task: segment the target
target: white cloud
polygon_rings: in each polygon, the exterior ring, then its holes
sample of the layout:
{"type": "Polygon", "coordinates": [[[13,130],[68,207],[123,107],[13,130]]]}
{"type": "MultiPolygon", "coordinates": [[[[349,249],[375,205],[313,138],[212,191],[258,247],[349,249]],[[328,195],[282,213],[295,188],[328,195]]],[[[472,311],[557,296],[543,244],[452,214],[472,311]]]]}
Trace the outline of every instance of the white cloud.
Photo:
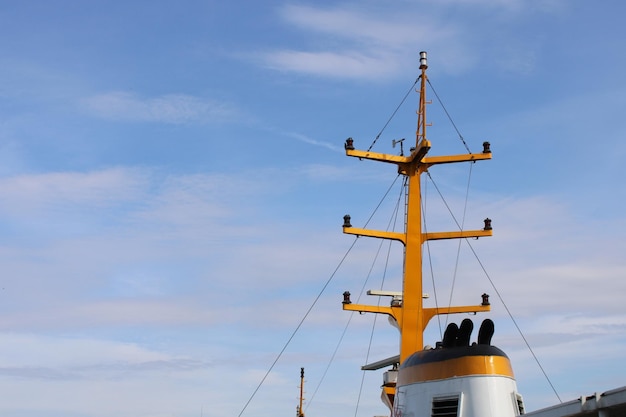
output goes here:
{"type": "MultiPolygon", "coordinates": [[[[244,9],[226,1],[217,8],[151,8],[147,2],[110,13],[83,8],[55,16],[53,8],[11,11],[8,29],[21,42],[6,50],[3,68],[7,120],[2,124],[0,158],[6,172],[39,172],[0,179],[0,261],[2,265],[0,333],[0,389],[3,393],[2,415],[26,417],[182,416],[211,416],[236,415],[350,244],[358,242],[244,416],[281,415],[295,405],[299,366],[306,366],[309,394],[321,376],[349,313],[341,313],[341,293],[346,289],[358,294],[380,241],[341,235],[341,215],[351,212],[354,225],[362,225],[395,175],[395,167],[352,160],[333,166],[343,150],[326,142],[322,126],[355,123],[366,131],[377,117],[353,106],[379,107],[389,100],[377,80],[415,79],[418,50],[428,50],[433,75],[441,72],[468,99],[458,106],[471,114],[486,108],[479,132],[499,121],[503,129],[492,135],[515,147],[486,188],[499,194],[476,204],[464,224],[479,228],[485,215],[494,218],[495,237],[472,242],[521,325],[549,365],[573,381],[623,378],[623,301],[625,268],[621,251],[624,223],[620,216],[622,159],[619,88],[609,105],[599,95],[582,97],[574,106],[541,106],[547,96],[571,89],[576,77],[567,55],[581,42],[606,46],[593,57],[595,80],[580,86],[619,85],[604,69],[621,67],[615,54],[620,14],[580,6],[555,20],[529,11],[557,1],[487,0],[365,2],[283,5],[278,16],[266,5],[244,9]],[[262,122],[214,132],[220,143],[206,137],[208,123],[241,121],[233,107],[198,92],[217,88],[246,102],[262,122]],[[304,86],[228,59],[230,51],[255,51],[263,66],[308,76],[304,86]],[[196,138],[191,147],[173,152],[170,139],[179,133],[196,138]],[[347,83],[318,83],[317,77],[366,80],[356,91],[347,83]],[[553,63],[565,61],[532,80],[535,62],[553,63]],[[464,81],[445,75],[478,67],[481,73],[464,81]],[[285,140],[308,143],[309,153],[283,146],[285,140]],[[521,80],[498,72],[501,68],[531,72],[521,80]],[[100,168],[121,163],[140,165],[144,169],[100,168]],[[596,28],[612,25],[616,37],[596,28]],[[163,88],[191,93],[163,95],[163,88]],[[37,73],[10,65],[17,60],[37,73]],[[580,113],[593,122],[572,122],[580,113]],[[99,123],[96,117],[128,124],[99,123]],[[149,167],[165,163],[166,173],[149,167]],[[516,186],[534,180],[537,188],[516,186]],[[512,107],[519,113],[502,120],[512,107]],[[305,135],[289,133],[305,126],[305,135]],[[125,86],[142,86],[136,94],[125,86]],[[275,133],[282,141],[266,140],[275,133]],[[531,106],[533,114],[518,114],[531,106]],[[547,197],[528,196],[542,191],[547,197]]],[[[353,412],[373,315],[356,315],[309,415],[339,415],[353,412]]],[[[513,355],[519,352],[503,310],[464,244],[455,296],[476,304],[483,290],[491,293],[498,345],[504,336],[513,355]]],[[[381,377],[379,372],[367,374],[359,414],[376,415],[386,412],[379,399],[381,377]]],[[[374,360],[396,353],[397,332],[379,317],[372,354],[374,360]]],[[[452,279],[457,244],[436,243],[438,280],[452,279]]],[[[397,289],[401,268],[395,261],[384,282],[388,289],[397,289]]],[[[512,363],[518,373],[525,373],[528,360],[512,363]]],[[[381,274],[375,273],[365,288],[377,288],[381,274]]],[[[603,383],[568,398],[603,388],[603,383]]]]}
{"type": "Polygon", "coordinates": [[[412,17],[413,12],[403,13],[369,10],[356,7],[343,7],[325,8],[297,5],[288,5],[281,9],[281,15],[286,22],[306,31],[321,34],[322,39],[311,42],[314,46],[307,50],[282,49],[268,52],[262,55],[265,64],[271,68],[320,76],[374,80],[386,79],[403,72],[408,64],[414,73],[417,68],[417,51],[413,50],[417,44],[423,49],[441,49],[440,56],[445,69],[455,72],[461,70],[471,64],[472,60],[460,45],[459,29],[433,16],[432,19],[421,19],[417,25],[412,17]]]}
{"type": "Polygon", "coordinates": [[[147,177],[139,170],[120,168],[112,168],[104,170],[84,173],[74,172],[60,172],[22,175],[0,178],[0,193],[7,197],[0,206],[0,210],[17,215],[24,216],[24,212],[41,211],[42,213],[55,206],[108,207],[117,205],[123,201],[135,200],[141,197],[147,183],[147,177]]]}
{"type": "MultiPolygon", "coordinates": [[[[242,383],[246,396],[260,379],[259,360],[269,364],[312,299],[343,254],[337,247],[348,247],[352,238],[340,236],[340,210],[336,224],[319,226],[312,219],[296,216],[283,225],[278,218],[266,217],[262,225],[258,216],[277,207],[269,201],[277,198],[280,206],[293,190],[287,185],[308,180],[324,180],[343,171],[331,166],[304,166],[294,178],[293,172],[266,172],[158,177],[155,173],[139,170],[106,170],[87,173],[67,173],[4,179],[0,186],[16,207],[32,207],[22,221],[61,203],[75,207],[72,216],[99,206],[116,207],[124,220],[118,228],[101,231],[85,239],[68,239],[61,235],[48,246],[29,252],[29,260],[18,247],[2,252],[6,275],[3,293],[11,296],[10,309],[0,321],[4,330],[78,334],[101,329],[141,329],[144,336],[152,329],[187,327],[206,329],[211,351],[224,350],[229,361],[236,357],[239,369],[252,369],[242,376],[225,376],[220,382],[242,383]],[[247,348],[245,358],[237,353],[243,344],[247,348]],[[257,199],[268,192],[272,199],[257,199]],[[251,343],[259,351],[249,354],[251,343]],[[250,212],[258,217],[245,218],[250,212]]],[[[599,266],[587,254],[585,243],[598,229],[589,224],[579,242],[571,240],[563,248],[563,230],[570,230],[576,216],[567,215],[568,206],[545,197],[499,200],[486,210],[497,218],[495,237],[473,243],[485,256],[486,264],[513,310],[528,320],[524,313],[554,314],[552,321],[564,334],[551,340],[558,342],[580,334],[595,320],[572,321],[563,316],[579,314],[578,305],[594,311],[596,321],[607,325],[596,334],[601,340],[624,321],[618,309],[621,304],[615,282],[625,269],[618,264],[599,266]],[[579,292],[578,287],[601,285],[613,288],[610,294],[579,292]]],[[[72,359],[70,353],[39,361],[37,353],[26,349],[19,366],[5,366],[5,375],[39,381],[86,378],[92,387],[123,375],[126,381],[139,381],[149,375],[171,375],[183,387],[187,378],[210,389],[218,384],[204,382],[208,362],[198,353],[180,357],[131,342],[76,342],[45,342],[57,351],[85,349],[87,357],[77,356],[75,366],[64,365],[72,359]]],[[[339,310],[342,290],[358,290],[360,272],[345,264],[304,326],[309,333],[336,331],[348,318],[339,310]]],[[[312,367],[324,361],[324,352],[313,352],[310,334],[298,334],[290,351],[296,356],[286,357],[261,393],[261,403],[274,394],[271,390],[288,384],[284,378],[285,368],[300,366],[297,356],[302,353],[316,360],[312,367]]],[[[472,294],[474,303],[487,284],[479,284],[475,266],[460,279],[456,293],[472,294]]],[[[554,327],[531,327],[531,334],[542,341],[554,333],[554,327]]],[[[506,326],[504,312],[491,294],[499,329],[506,326]]],[[[203,350],[185,337],[177,348],[188,351],[203,350]]],[[[354,326],[363,328],[372,318],[357,316],[354,326]]],[[[120,386],[107,385],[101,389],[118,396],[120,386]]],[[[358,194],[363,183],[351,181],[351,194],[358,194]]],[[[243,403],[241,398],[223,406],[230,411],[243,403]]],[[[361,238],[358,243],[377,247],[378,241],[361,238]]],[[[64,211],[51,215],[50,221],[63,221],[64,211]]],[[[365,265],[365,256],[359,248],[353,254],[365,265]]],[[[331,341],[324,341],[324,351],[332,352],[331,341]]],[[[128,401],[127,407],[140,407],[139,401],[128,401]]],[[[29,339],[21,335],[10,346],[29,339]]],[[[10,213],[19,222],[20,209],[10,213]]],[[[346,355],[351,365],[356,355],[346,355]]],[[[480,201],[473,206],[489,206],[480,201]]]]}
{"type": "MultiPolygon", "coordinates": [[[[75,300],[70,303],[63,302],[49,306],[45,305],[40,306],[36,311],[19,312],[0,319],[0,328],[16,331],[20,329],[43,329],[59,331],[117,326],[121,327],[136,326],[157,326],[200,325],[207,326],[224,321],[217,312],[198,304],[196,300],[183,299],[157,300],[142,299],[136,295],[133,299],[116,298],[106,301],[87,301],[75,300]]],[[[59,286],[66,285],[62,281],[59,286]]]]}
{"type": "Polygon", "coordinates": [[[59,336],[46,336],[38,334],[21,333],[0,333],[0,355],[1,361],[0,368],[18,367],[22,368],[35,367],[47,367],[51,368],[68,367],[77,368],[99,364],[115,364],[120,363],[137,364],[171,359],[168,355],[158,352],[148,350],[132,343],[86,338],[71,338],[59,336]]]}
{"type": "Polygon", "coordinates": [[[311,52],[287,50],[265,53],[265,60],[270,68],[322,76],[373,79],[393,74],[397,69],[392,60],[379,56],[374,56],[355,51],[329,52],[311,52]]]}
{"type": "Polygon", "coordinates": [[[151,98],[142,98],[132,93],[121,91],[115,91],[90,97],[83,100],[88,110],[95,115],[102,118],[113,120],[133,122],[150,122],[176,124],[199,123],[229,121],[233,119],[236,113],[232,106],[212,100],[181,94],[172,94],[151,98]]]}
{"type": "Polygon", "coordinates": [[[86,173],[69,172],[3,178],[0,184],[6,202],[0,208],[5,214],[0,226],[20,234],[10,247],[0,246],[0,257],[4,266],[3,292],[11,299],[11,313],[0,318],[0,327],[4,329],[81,329],[111,326],[176,325],[208,325],[225,319],[243,321],[250,310],[240,307],[232,312],[229,300],[222,292],[235,288],[242,293],[238,299],[253,298],[259,288],[278,288],[291,281],[290,274],[298,274],[300,280],[313,280],[313,270],[298,273],[299,265],[308,261],[332,256],[330,249],[313,251],[325,234],[319,233],[305,244],[295,245],[300,238],[287,230],[294,221],[284,224],[270,214],[272,205],[266,205],[273,196],[283,197],[291,189],[290,183],[309,178],[306,171],[297,178],[274,172],[255,171],[254,175],[187,175],[162,177],[146,170],[113,169],[86,173]],[[264,216],[266,224],[260,224],[259,216],[264,216]],[[250,283],[250,276],[257,276],[255,283],[250,283]]]}
{"type": "Polygon", "coordinates": [[[455,35],[455,30],[447,25],[440,22],[429,22],[425,19],[417,25],[401,13],[395,13],[383,12],[375,9],[367,11],[359,7],[339,7],[324,9],[316,7],[297,5],[287,5],[281,11],[281,15],[286,21],[303,29],[324,33],[334,36],[339,36],[346,40],[357,42],[363,46],[370,45],[370,46],[397,49],[408,44],[412,44],[415,39],[449,39],[455,35]],[[380,13],[383,13],[382,20],[380,13]]]}
{"type": "Polygon", "coordinates": [[[263,63],[273,69],[340,79],[384,80],[409,73],[417,73],[418,49],[432,52],[431,62],[441,71],[453,74],[458,74],[474,67],[478,64],[495,66],[506,72],[529,74],[535,67],[538,45],[527,38],[522,45],[510,31],[512,17],[531,18],[536,13],[560,13],[564,6],[561,0],[545,2],[525,2],[518,0],[465,0],[461,1],[442,1],[403,2],[401,11],[381,8],[371,3],[347,4],[331,7],[287,4],[278,11],[283,20],[308,35],[306,43],[296,48],[286,47],[261,54],[263,63]],[[485,38],[483,32],[489,29],[476,30],[476,22],[479,18],[481,25],[491,28],[490,32],[499,34],[485,38]],[[484,13],[487,9],[492,14],[487,18],[484,13]]]}

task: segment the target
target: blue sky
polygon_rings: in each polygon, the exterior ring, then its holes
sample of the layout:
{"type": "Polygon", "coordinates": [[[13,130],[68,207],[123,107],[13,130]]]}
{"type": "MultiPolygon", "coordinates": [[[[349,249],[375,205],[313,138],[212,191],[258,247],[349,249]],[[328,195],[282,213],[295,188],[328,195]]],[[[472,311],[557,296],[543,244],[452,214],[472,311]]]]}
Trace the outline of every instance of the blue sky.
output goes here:
{"type": "MultiPolygon", "coordinates": [[[[626,343],[624,232],[625,86],[625,5],[621,2],[489,0],[361,1],[356,2],[132,1],[29,1],[0,3],[0,262],[2,269],[0,316],[0,415],[64,417],[175,417],[239,415],[248,399],[354,240],[341,233],[342,216],[350,212],[354,226],[363,226],[396,175],[393,167],[344,157],[343,142],[350,135],[361,150],[369,146],[418,75],[418,51],[429,51],[429,78],[470,148],[478,153],[484,140],[491,141],[495,159],[474,165],[466,226],[477,229],[485,216],[493,219],[494,237],[471,242],[563,401],[626,385],[623,348],[626,343]]],[[[381,254],[366,285],[364,281],[380,242],[360,238],[243,416],[290,415],[297,403],[300,366],[307,369],[307,416],[354,415],[364,363],[395,354],[397,334],[385,321],[377,318],[368,360],[367,353],[374,316],[351,316],[340,309],[341,292],[372,288],[398,289],[400,268],[395,264],[384,274],[381,254]],[[349,318],[351,323],[323,382],[324,372],[349,318]]],[[[475,303],[483,291],[492,294],[495,343],[509,353],[529,411],[558,401],[466,245],[462,245],[453,299],[456,304],[475,303]]],[[[434,167],[432,176],[456,214],[462,213],[469,167],[434,167]]],[[[466,152],[435,99],[429,108],[432,155],[466,152]]],[[[392,154],[391,139],[414,137],[417,94],[412,94],[373,148],[392,154]]],[[[459,244],[455,242],[431,245],[438,297],[447,301],[459,244]]],[[[357,416],[385,415],[379,399],[380,373],[366,373],[357,416]]],[[[430,216],[435,226],[453,227],[430,185],[430,216]]],[[[432,345],[440,335],[434,321],[425,335],[432,345]]],[[[386,229],[388,214],[378,214],[371,226],[386,229]]]]}

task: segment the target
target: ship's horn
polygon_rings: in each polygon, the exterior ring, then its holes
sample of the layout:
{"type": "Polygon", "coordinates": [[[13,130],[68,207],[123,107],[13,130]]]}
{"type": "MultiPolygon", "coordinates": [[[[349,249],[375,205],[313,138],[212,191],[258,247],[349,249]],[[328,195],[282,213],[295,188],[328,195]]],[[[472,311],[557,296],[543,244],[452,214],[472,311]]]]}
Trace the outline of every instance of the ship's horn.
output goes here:
{"type": "Polygon", "coordinates": [[[474,327],[472,320],[466,317],[461,323],[457,337],[456,346],[469,346],[470,337],[474,327]]]}
{"type": "Polygon", "coordinates": [[[455,346],[456,342],[456,340],[459,329],[456,323],[450,323],[447,327],[444,333],[442,344],[444,348],[447,348],[455,346]]]}
{"type": "Polygon", "coordinates": [[[478,345],[490,345],[494,332],[494,322],[490,319],[485,319],[482,323],[479,330],[478,337],[478,345]]]}

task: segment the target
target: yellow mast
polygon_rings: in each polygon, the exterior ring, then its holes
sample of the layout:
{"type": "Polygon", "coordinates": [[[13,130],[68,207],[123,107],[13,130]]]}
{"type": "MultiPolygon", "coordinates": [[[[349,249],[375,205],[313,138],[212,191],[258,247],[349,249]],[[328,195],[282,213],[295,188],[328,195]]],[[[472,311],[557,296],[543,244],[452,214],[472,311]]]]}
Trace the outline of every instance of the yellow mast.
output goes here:
{"type": "Polygon", "coordinates": [[[344,293],[343,310],[380,313],[391,315],[398,323],[401,335],[400,342],[400,363],[416,351],[423,349],[423,333],[431,318],[439,314],[482,312],[490,310],[488,299],[484,296],[481,305],[468,306],[424,308],[423,303],[422,276],[422,244],[430,240],[492,236],[490,219],[485,219],[485,226],[483,230],[423,233],[422,226],[420,175],[433,165],[447,163],[492,159],[488,142],[484,143],[483,153],[432,157],[426,156],[432,146],[426,135],[426,81],[427,57],[426,52],[420,52],[420,61],[421,79],[416,143],[409,156],[400,156],[355,150],[352,138],[347,139],[345,145],[346,155],[363,159],[367,159],[396,164],[400,173],[408,177],[408,198],[405,230],[403,233],[378,231],[351,227],[349,214],[344,217],[343,233],[402,241],[405,247],[403,287],[401,303],[393,302],[390,307],[351,304],[349,292],[344,293]]]}

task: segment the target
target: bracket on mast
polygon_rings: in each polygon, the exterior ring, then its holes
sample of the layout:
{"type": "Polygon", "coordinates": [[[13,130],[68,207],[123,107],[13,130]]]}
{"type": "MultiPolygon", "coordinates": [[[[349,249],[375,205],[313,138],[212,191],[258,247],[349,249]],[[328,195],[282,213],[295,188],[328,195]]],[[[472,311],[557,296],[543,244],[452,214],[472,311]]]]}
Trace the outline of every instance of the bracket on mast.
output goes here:
{"type": "Polygon", "coordinates": [[[403,139],[393,140],[392,141],[392,147],[395,148],[396,144],[400,144],[400,156],[404,156],[403,143],[405,140],[405,138],[401,138],[403,139]]]}

